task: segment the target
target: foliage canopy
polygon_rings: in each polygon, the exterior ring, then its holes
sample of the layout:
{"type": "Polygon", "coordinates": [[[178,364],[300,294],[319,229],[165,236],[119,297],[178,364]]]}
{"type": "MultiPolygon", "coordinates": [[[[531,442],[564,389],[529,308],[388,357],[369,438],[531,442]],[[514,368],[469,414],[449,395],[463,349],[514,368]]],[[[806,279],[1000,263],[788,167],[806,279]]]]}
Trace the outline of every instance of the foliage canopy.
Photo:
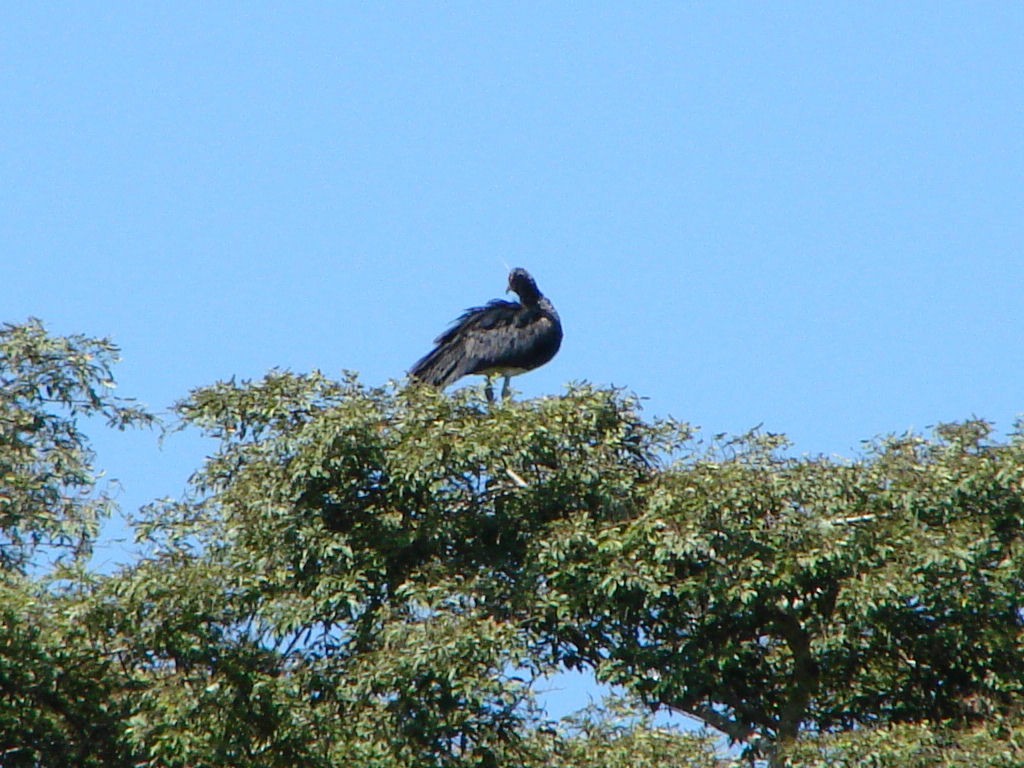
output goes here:
{"type": "Polygon", "coordinates": [[[26,570],[43,545],[85,552],[108,500],[94,494],[90,458],[75,417],[96,411],[122,427],[152,418],[102,387],[117,351],[107,341],[51,338],[31,323],[6,327],[1,338],[4,626],[0,633],[0,747],[5,765],[58,765],[58,754],[75,754],[80,765],[255,766],[716,765],[761,757],[778,765],[879,764],[1007,765],[1024,757],[1018,734],[1024,667],[1022,624],[1024,441],[1018,433],[1000,443],[980,420],[941,426],[932,438],[910,435],[876,441],[858,461],[792,457],[780,436],[757,433],[702,442],[686,424],[641,416],[638,400],[619,391],[577,386],[558,397],[491,406],[473,389],[447,396],[417,387],[363,385],[356,379],[272,372],[259,382],[224,382],[196,390],[176,407],[183,428],[198,428],[218,444],[182,499],[146,507],[136,525],[149,554],[113,576],[99,578],[78,564],[47,580],[26,570]],[[611,703],[567,722],[549,723],[534,697],[546,674],[583,668],[622,688],[630,704],[611,703]],[[724,756],[707,736],[658,727],[647,713],[659,710],[682,712],[725,735],[738,747],[724,756]],[[47,470],[64,449],[79,462],[47,470]]]}

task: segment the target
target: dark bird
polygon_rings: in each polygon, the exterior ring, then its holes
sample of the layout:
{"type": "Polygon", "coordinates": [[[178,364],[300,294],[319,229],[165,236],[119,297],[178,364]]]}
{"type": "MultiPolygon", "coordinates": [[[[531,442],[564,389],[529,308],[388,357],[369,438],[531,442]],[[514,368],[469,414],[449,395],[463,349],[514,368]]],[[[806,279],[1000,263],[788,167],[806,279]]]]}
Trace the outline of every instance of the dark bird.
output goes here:
{"type": "Polygon", "coordinates": [[[494,399],[492,376],[503,375],[502,399],[509,398],[510,377],[537,368],[552,359],[559,349],[563,335],[559,316],[550,301],[540,292],[531,276],[525,269],[515,268],[509,273],[508,290],[518,294],[519,302],[493,300],[484,306],[469,309],[444,333],[435,340],[436,347],[412,367],[410,373],[414,378],[431,385],[443,388],[466,375],[481,374],[487,377],[486,393],[489,401],[494,399]]]}

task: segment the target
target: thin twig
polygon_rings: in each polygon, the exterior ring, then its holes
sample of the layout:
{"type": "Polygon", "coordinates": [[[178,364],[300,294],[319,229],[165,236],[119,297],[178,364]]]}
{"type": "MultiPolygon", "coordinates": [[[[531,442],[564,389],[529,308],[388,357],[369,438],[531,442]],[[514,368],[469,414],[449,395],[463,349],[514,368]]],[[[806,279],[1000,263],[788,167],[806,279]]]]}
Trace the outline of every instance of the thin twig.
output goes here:
{"type": "Polygon", "coordinates": [[[860,522],[864,522],[876,519],[879,515],[872,513],[830,520],[831,523],[837,525],[848,525],[860,522]]]}
{"type": "Polygon", "coordinates": [[[506,472],[516,485],[522,488],[526,488],[529,487],[529,483],[522,478],[522,477],[509,467],[506,467],[506,472]]]}

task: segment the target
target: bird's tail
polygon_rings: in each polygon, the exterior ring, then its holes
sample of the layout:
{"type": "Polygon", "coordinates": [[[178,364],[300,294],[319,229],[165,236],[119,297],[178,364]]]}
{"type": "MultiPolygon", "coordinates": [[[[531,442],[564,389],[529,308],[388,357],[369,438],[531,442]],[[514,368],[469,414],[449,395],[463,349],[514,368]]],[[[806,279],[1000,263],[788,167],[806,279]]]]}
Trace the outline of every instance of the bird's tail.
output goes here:
{"type": "Polygon", "coordinates": [[[461,377],[465,372],[461,370],[463,361],[458,349],[454,345],[442,344],[433,350],[414,365],[410,371],[410,375],[427,384],[441,388],[446,387],[461,377]]]}

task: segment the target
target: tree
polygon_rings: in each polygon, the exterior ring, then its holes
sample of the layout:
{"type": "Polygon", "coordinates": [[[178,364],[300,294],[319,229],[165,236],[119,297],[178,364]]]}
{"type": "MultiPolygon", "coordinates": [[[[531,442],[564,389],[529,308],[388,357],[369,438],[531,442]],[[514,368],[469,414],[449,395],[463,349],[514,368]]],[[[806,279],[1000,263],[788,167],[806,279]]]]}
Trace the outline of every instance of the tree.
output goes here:
{"type": "Polygon", "coordinates": [[[98,489],[91,450],[79,427],[79,417],[100,416],[115,428],[152,424],[152,416],[129,400],[111,396],[111,369],[119,352],[111,342],[78,336],[50,337],[38,320],[0,327],[0,617],[0,764],[13,767],[66,764],[106,766],[126,764],[119,723],[124,710],[117,702],[118,676],[113,670],[103,631],[85,621],[89,576],[83,571],[102,517],[110,511],[112,501],[98,489]]]}
{"type": "Polygon", "coordinates": [[[92,452],[79,426],[78,417],[104,417],[108,426],[120,429],[153,423],[153,417],[131,400],[112,396],[112,367],[118,359],[118,349],[111,341],[80,336],[50,337],[39,321],[34,319],[22,325],[7,324],[0,328],[0,486],[0,570],[23,572],[44,547],[49,555],[69,555],[80,561],[89,554],[100,521],[113,507],[107,494],[97,492],[92,452]]]}
{"type": "Polygon", "coordinates": [[[1016,713],[1022,678],[1020,558],[1022,443],[994,444],[981,421],[941,427],[934,441],[913,437],[883,441],[858,463],[786,458],[782,438],[754,434],[704,447],[679,423],[640,418],[636,401],[617,392],[578,388],[563,396],[490,409],[470,392],[449,398],[414,389],[367,388],[356,383],[276,373],[256,385],[223,384],[196,392],[180,409],[184,418],[223,441],[198,480],[202,498],[180,510],[162,510],[157,531],[204,538],[201,556],[230,576],[221,602],[240,607],[250,642],[277,649],[282,666],[319,680],[306,692],[319,711],[348,717],[343,751],[367,745],[401,763],[491,761],[521,739],[529,689],[507,671],[540,675],[557,668],[588,667],[654,706],[671,708],[698,718],[758,755],[781,761],[802,733],[831,733],[888,723],[926,723],[961,728],[1016,713]]]}
{"type": "MultiPolygon", "coordinates": [[[[793,766],[879,764],[1009,765],[1021,760],[1019,705],[1024,668],[1021,541],[1024,438],[996,442],[984,421],[942,426],[932,438],[906,436],[877,441],[857,462],[788,456],[784,438],[759,433],[702,443],[685,423],[642,417],[636,399],[616,391],[577,386],[558,397],[491,406],[472,389],[448,396],[420,387],[365,387],[355,379],[272,372],[259,382],[224,382],[196,390],[177,406],[182,428],[196,428],[219,442],[182,500],[148,506],[137,524],[149,554],[108,578],[64,567],[60,584],[33,579],[23,524],[7,570],[21,579],[0,605],[8,618],[0,658],[0,729],[11,765],[58,765],[61,745],[79,749],[79,764],[178,766],[587,766],[715,765],[758,760],[793,766]],[[545,674],[583,668],[622,688],[629,705],[607,704],[575,720],[550,724],[534,697],[545,674]],[[732,739],[737,749],[717,755],[708,736],[658,727],[648,713],[667,709],[685,713],[732,739]]],[[[26,503],[18,520],[56,518],[26,503]]],[[[85,535],[70,550],[86,549],[85,535]]]]}

